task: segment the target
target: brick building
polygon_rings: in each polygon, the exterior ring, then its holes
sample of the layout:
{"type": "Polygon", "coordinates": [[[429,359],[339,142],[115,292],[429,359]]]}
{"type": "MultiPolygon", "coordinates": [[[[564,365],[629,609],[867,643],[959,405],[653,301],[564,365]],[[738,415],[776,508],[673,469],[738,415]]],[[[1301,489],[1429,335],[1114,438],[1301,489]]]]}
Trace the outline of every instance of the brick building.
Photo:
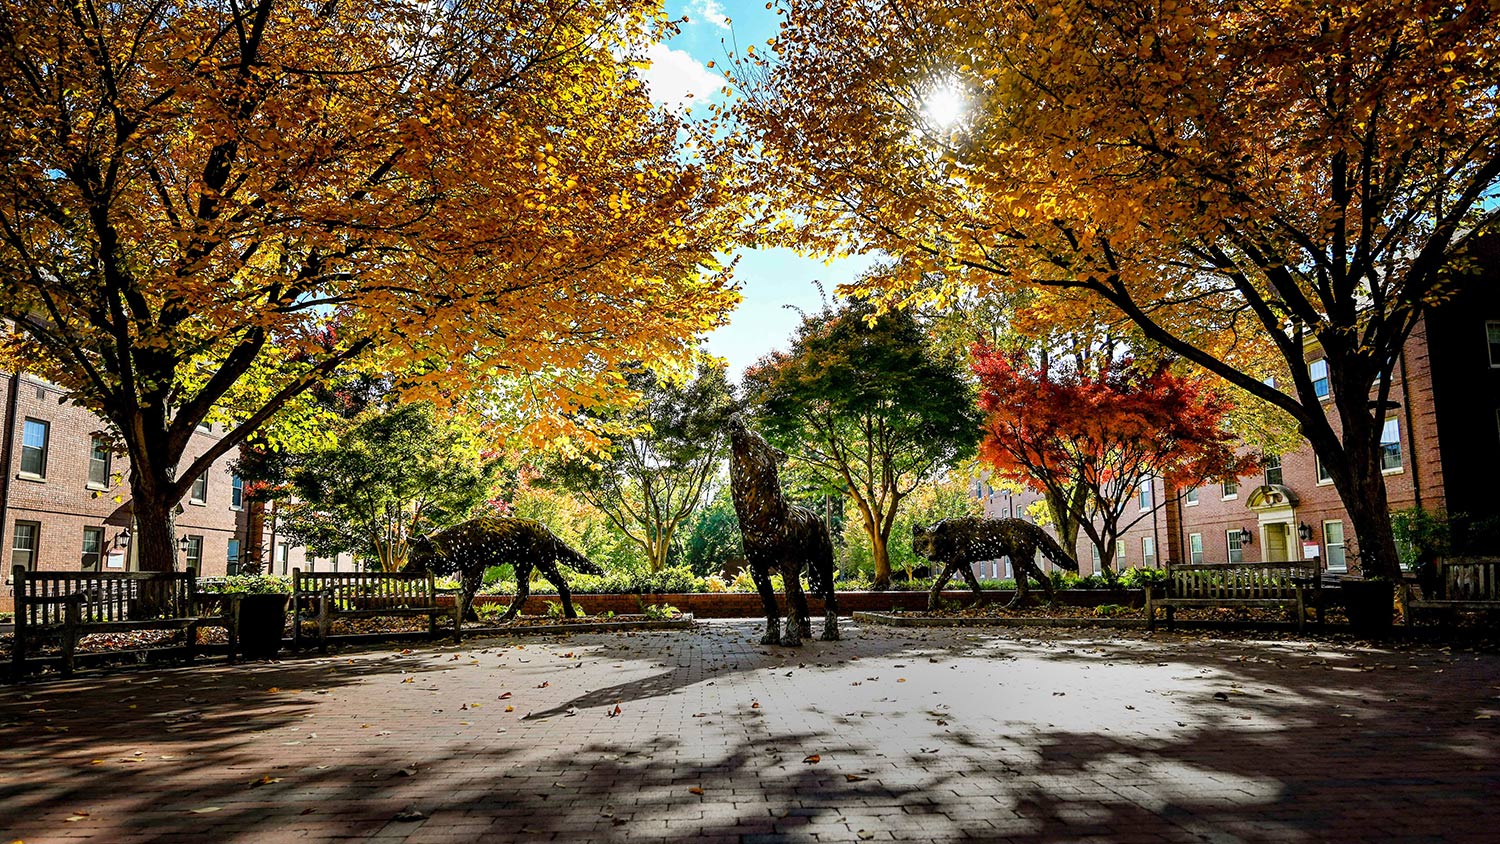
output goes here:
{"type": "MultiPolygon", "coordinates": [[[[104,421],[84,409],[64,401],[61,389],[29,374],[0,372],[0,406],[3,410],[0,451],[0,546],[10,551],[0,579],[8,586],[14,564],[38,570],[130,571],[141,568],[131,539],[134,528],[126,458],[111,451],[104,421]]],[[[268,562],[267,570],[281,575],[295,566],[324,568],[353,567],[352,559],[309,561],[305,551],[277,537],[275,513],[259,514],[246,504],[240,480],[232,473],[233,452],[218,459],[179,506],[176,525],[179,541],[175,569],[193,566],[205,577],[236,573],[241,561],[256,555],[268,562]]],[[[206,451],[223,432],[207,425],[196,433],[185,456],[185,465],[206,451]]],[[[9,611],[10,589],[0,590],[0,610],[9,611]]]]}

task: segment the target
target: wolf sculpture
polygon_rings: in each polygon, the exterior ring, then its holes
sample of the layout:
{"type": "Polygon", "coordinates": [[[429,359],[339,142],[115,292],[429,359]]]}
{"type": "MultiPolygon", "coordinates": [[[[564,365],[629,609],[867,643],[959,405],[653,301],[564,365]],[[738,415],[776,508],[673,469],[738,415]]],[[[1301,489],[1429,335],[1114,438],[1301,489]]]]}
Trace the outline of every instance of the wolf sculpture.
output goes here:
{"type": "Polygon", "coordinates": [[[508,563],[514,567],[517,585],[516,596],[499,621],[508,621],[519,613],[529,594],[530,577],[534,566],[556,587],[567,619],[576,617],[567,582],[557,567],[559,563],[586,574],[603,575],[603,570],[557,537],[542,523],[527,519],[483,516],[417,539],[413,542],[404,572],[431,572],[443,576],[458,575],[461,586],[459,618],[472,618],[472,603],[487,568],[508,563]]]}
{"type": "Polygon", "coordinates": [[[1016,593],[1009,606],[1020,606],[1028,600],[1028,575],[1037,579],[1051,602],[1056,600],[1050,579],[1034,562],[1038,548],[1055,564],[1071,571],[1078,572],[1078,564],[1048,533],[1036,525],[1017,518],[990,519],[974,517],[944,519],[928,527],[913,525],[913,551],[920,557],[944,564],[941,574],[934,580],[928,603],[929,610],[936,609],[939,594],[954,573],[961,573],[976,595],[976,606],[983,597],[983,592],[972,570],[973,562],[1009,557],[1016,584],[1016,593]]]}
{"type": "Polygon", "coordinates": [[[821,596],[825,604],[824,640],[838,640],[836,599],[833,584],[833,548],[825,523],[813,511],[788,503],[781,490],[777,465],[780,455],[760,435],[750,430],[737,413],[728,419],[731,450],[730,471],[733,500],[752,577],[762,599],[768,627],[760,643],[799,646],[803,636],[812,636],[807,600],[800,586],[800,576],[805,565],[814,594],[821,596]],[[787,621],[784,635],[780,631],[780,614],[771,580],[772,573],[781,573],[787,596],[787,621]]]}

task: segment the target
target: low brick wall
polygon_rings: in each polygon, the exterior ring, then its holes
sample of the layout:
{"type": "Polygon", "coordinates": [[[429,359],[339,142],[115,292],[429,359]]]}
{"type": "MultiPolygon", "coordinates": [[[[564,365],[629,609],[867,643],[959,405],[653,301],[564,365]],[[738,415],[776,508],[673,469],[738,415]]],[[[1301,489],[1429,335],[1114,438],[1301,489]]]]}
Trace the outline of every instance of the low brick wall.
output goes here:
{"type": "MultiPolygon", "coordinates": [[[[573,603],[589,613],[613,612],[617,614],[639,613],[642,607],[649,604],[667,604],[698,618],[753,618],[762,616],[762,602],[756,593],[667,593],[648,595],[620,594],[573,594],[573,603]]],[[[837,601],[839,614],[845,616],[854,612],[904,610],[911,611],[926,610],[927,592],[838,592],[837,601]]],[[[1138,607],[1144,604],[1141,590],[1113,590],[1062,590],[1057,593],[1060,602],[1067,605],[1088,607],[1110,604],[1138,607]]],[[[523,611],[528,615],[545,613],[547,605],[559,602],[555,595],[541,595],[532,593],[523,611]]],[[[974,599],[971,591],[945,590],[942,598],[960,601],[966,606],[974,599]]],[[[986,602],[1009,602],[1013,596],[1013,591],[985,591],[986,602]]],[[[478,596],[476,604],[509,605],[511,596],[478,596]]],[[[813,615],[823,615],[823,600],[809,596],[809,607],[813,615]]],[[[783,615],[785,611],[785,595],[777,595],[783,615]]],[[[1044,595],[1039,590],[1031,590],[1034,595],[1044,595]]]]}

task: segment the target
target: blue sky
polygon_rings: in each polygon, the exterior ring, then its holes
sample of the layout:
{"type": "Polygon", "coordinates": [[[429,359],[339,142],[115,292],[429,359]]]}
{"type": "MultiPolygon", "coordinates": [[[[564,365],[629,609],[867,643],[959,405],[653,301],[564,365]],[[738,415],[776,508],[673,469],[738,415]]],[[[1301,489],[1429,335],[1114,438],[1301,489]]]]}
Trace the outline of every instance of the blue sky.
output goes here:
{"type": "MultiPolygon", "coordinates": [[[[708,336],[709,351],[728,360],[730,377],[737,381],[741,372],[763,355],[785,345],[801,318],[788,304],[811,312],[823,304],[814,282],[821,281],[830,295],[837,285],[850,281],[874,261],[870,258],[841,259],[830,264],[818,256],[800,256],[785,248],[741,252],[736,275],[745,299],[731,317],[731,323],[708,336]]],[[[729,51],[742,52],[750,43],[762,48],[777,29],[778,17],[761,2],[737,0],[666,0],[666,11],[675,18],[688,17],[679,35],[652,50],[653,67],[644,74],[655,98],[670,105],[690,105],[721,97],[722,77],[705,66],[712,60],[722,66],[729,51]]]]}

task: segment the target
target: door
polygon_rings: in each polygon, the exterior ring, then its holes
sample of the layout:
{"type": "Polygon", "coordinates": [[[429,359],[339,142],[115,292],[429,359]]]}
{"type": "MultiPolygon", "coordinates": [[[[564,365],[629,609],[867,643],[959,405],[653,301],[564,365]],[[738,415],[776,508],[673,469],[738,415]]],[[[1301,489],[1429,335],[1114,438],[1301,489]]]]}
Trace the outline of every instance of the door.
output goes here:
{"type": "Polygon", "coordinates": [[[1290,551],[1290,524],[1286,523],[1264,525],[1265,543],[1265,562],[1281,562],[1291,560],[1290,551]]]}

